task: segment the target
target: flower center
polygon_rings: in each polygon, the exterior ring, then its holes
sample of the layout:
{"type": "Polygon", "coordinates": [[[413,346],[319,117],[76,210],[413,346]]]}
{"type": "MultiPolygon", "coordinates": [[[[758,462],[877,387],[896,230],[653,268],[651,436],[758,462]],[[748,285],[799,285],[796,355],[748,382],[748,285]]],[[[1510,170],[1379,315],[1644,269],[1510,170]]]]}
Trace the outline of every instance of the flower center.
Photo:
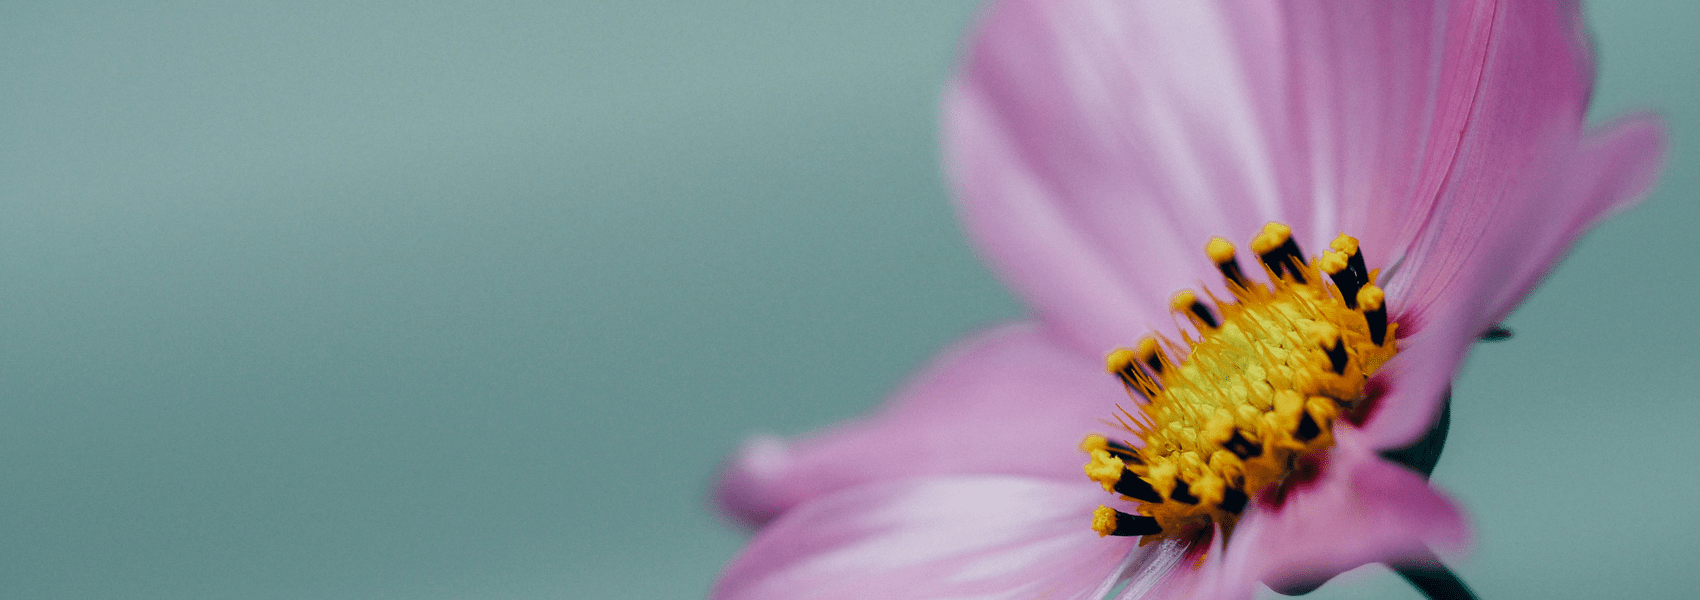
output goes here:
{"type": "Polygon", "coordinates": [[[1147,336],[1133,349],[1117,349],[1106,356],[1107,370],[1119,377],[1136,401],[1136,410],[1121,409],[1116,422],[1143,442],[1141,447],[1093,434],[1080,447],[1092,456],[1084,471],[1105,488],[1139,504],[1134,515],[1100,505],[1092,526],[1101,535],[1162,537],[1194,534],[1214,523],[1229,533],[1251,498],[1279,485],[1304,468],[1306,456],[1332,446],[1334,419],[1361,401],[1368,377],[1398,351],[1376,272],[1367,271],[1357,240],[1342,233],[1319,259],[1307,263],[1286,225],[1270,222],[1251,243],[1271,283],[1267,286],[1247,279],[1236,260],[1234,246],[1222,238],[1212,238],[1205,249],[1226,280],[1233,301],[1224,301],[1207,292],[1208,306],[1193,291],[1181,291],[1173,297],[1172,310],[1192,323],[1199,336],[1182,333],[1182,342],[1147,336]]]}

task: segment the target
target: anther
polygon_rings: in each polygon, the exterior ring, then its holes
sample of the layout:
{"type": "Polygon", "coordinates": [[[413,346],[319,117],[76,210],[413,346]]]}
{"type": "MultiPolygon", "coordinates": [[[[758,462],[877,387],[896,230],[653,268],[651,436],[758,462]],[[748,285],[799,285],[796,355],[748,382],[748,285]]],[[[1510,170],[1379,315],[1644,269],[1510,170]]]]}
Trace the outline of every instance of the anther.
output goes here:
{"type": "Polygon", "coordinates": [[[1147,516],[1124,513],[1102,505],[1094,511],[1093,529],[1101,536],[1122,536],[1127,537],[1149,535],[1160,533],[1162,529],[1155,518],[1147,516]]]}
{"type": "Polygon", "coordinates": [[[1196,294],[1187,289],[1175,294],[1171,301],[1171,308],[1177,312],[1189,313],[1189,319],[1194,321],[1196,325],[1213,329],[1219,326],[1219,322],[1216,316],[1208,307],[1198,300],[1196,294]]]}
{"type": "Polygon", "coordinates": [[[1359,243],[1357,239],[1345,233],[1341,233],[1335,239],[1330,242],[1329,249],[1348,255],[1359,253],[1359,243]]]}
{"type": "Polygon", "coordinates": [[[1285,238],[1285,241],[1281,244],[1281,248],[1284,255],[1289,261],[1288,267],[1297,270],[1297,267],[1304,265],[1307,261],[1299,247],[1291,235],[1290,228],[1284,225],[1280,225],[1278,231],[1280,236],[1285,238]]]}
{"type": "Polygon", "coordinates": [[[1173,489],[1170,493],[1170,499],[1179,502],[1190,504],[1198,504],[1199,498],[1190,493],[1189,484],[1185,482],[1177,477],[1174,481],[1174,485],[1173,489]]]}
{"type": "Polygon", "coordinates": [[[1112,455],[1106,450],[1094,450],[1089,452],[1090,460],[1083,468],[1089,479],[1099,482],[1105,491],[1113,491],[1115,486],[1125,469],[1125,463],[1118,457],[1112,455]]]}
{"type": "MultiPolygon", "coordinates": [[[[1162,495],[1150,484],[1125,467],[1125,461],[1113,455],[1106,449],[1095,448],[1088,451],[1092,459],[1083,467],[1089,478],[1100,483],[1106,491],[1113,491],[1129,497],[1147,502],[1158,503],[1162,502],[1162,495]]],[[[1105,439],[1098,435],[1097,440],[1089,436],[1082,446],[1095,445],[1095,441],[1105,439]]]]}
{"type": "Polygon", "coordinates": [[[1318,260],[1318,266],[1320,270],[1329,276],[1339,290],[1347,308],[1355,310],[1357,306],[1357,293],[1365,281],[1360,281],[1357,275],[1350,266],[1350,259],[1343,253],[1331,250],[1323,254],[1318,260]]]}
{"type": "Polygon", "coordinates": [[[1333,420],[1337,415],[1338,405],[1333,398],[1318,396],[1313,396],[1306,401],[1298,427],[1295,432],[1294,438],[1298,441],[1308,443],[1324,433],[1331,427],[1333,420]]]}
{"type": "Polygon", "coordinates": [[[1295,241],[1290,238],[1280,248],[1289,274],[1297,283],[1302,284],[1308,283],[1304,273],[1305,260],[1295,241]]]}
{"type": "Polygon", "coordinates": [[[1143,375],[1139,370],[1137,354],[1132,350],[1124,348],[1119,348],[1109,353],[1106,357],[1106,371],[1117,375],[1127,389],[1131,392],[1143,396],[1149,397],[1146,389],[1141,380],[1143,375]]]}
{"type": "Polygon", "coordinates": [[[1283,275],[1285,262],[1277,253],[1280,246],[1279,240],[1265,232],[1254,237],[1251,242],[1251,248],[1275,279],[1283,275]]]}
{"type": "Polygon", "coordinates": [[[1227,281],[1242,288],[1247,287],[1248,283],[1235,257],[1235,246],[1224,238],[1214,237],[1207,244],[1205,250],[1208,257],[1217,267],[1227,281]]]}
{"type": "Polygon", "coordinates": [[[1323,348],[1329,359],[1332,371],[1337,375],[1344,375],[1348,361],[1348,357],[1345,345],[1342,339],[1337,337],[1333,341],[1331,346],[1325,344],[1323,348]]]}
{"type": "Polygon", "coordinates": [[[1342,232],[1337,238],[1330,243],[1330,249],[1343,255],[1347,260],[1347,265],[1359,286],[1369,281],[1368,271],[1357,239],[1342,232]]]}
{"type": "Polygon", "coordinates": [[[1137,358],[1150,369],[1154,379],[1160,378],[1163,373],[1165,361],[1156,338],[1146,337],[1141,340],[1136,351],[1137,358]]]}
{"type": "Polygon", "coordinates": [[[1222,444],[1223,449],[1227,450],[1242,460],[1258,456],[1262,454],[1262,447],[1249,441],[1240,431],[1236,430],[1228,440],[1222,444]]]}
{"type": "Polygon", "coordinates": [[[1233,487],[1226,487],[1223,491],[1223,498],[1218,506],[1224,511],[1237,514],[1243,511],[1249,499],[1246,493],[1233,487]]]}
{"type": "Polygon", "coordinates": [[[1115,492],[1131,498],[1146,502],[1155,503],[1162,503],[1162,496],[1154,487],[1131,471],[1124,469],[1120,478],[1113,487],[1115,492]]]}
{"type": "Polygon", "coordinates": [[[1262,231],[1253,241],[1253,248],[1264,263],[1277,278],[1284,274],[1292,277],[1298,284],[1305,284],[1307,280],[1303,273],[1305,260],[1301,251],[1292,236],[1290,227],[1279,223],[1272,222],[1265,225],[1262,231]]]}
{"type": "Polygon", "coordinates": [[[1365,316],[1370,333],[1372,342],[1378,346],[1385,342],[1388,324],[1386,308],[1384,304],[1385,294],[1379,287],[1372,285],[1365,285],[1357,294],[1358,309],[1362,311],[1365,316]]]}
{"type": "Polygon", "coordinates": [[[1303,442],[1308,442],[1316,438],[1321,432],[1320,427],[1308,411],[1301,413],[1300,421],[1298,426],[1294,433],[1294,439],[1303,442]]]}
{"type": "Polygon", "coordinates": [[[1136,451],[1131,447],[1121,442],[1113,440],[1097,434],[1090,434],[1080,443],[1080,449],[1090,454],[1093,450],[1102,450],[1121,459],[1125,462],[1135,464],[1143,464],[1136,451]]]}

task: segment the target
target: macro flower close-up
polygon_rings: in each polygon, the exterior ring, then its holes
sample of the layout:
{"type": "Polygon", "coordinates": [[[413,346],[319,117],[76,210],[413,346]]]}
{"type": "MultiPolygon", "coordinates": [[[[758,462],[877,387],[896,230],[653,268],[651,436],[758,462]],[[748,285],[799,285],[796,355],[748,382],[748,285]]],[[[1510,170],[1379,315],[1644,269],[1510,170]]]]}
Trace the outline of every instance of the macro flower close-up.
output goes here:
{"type": "Polygon", "coordinates": [[[1647,195],[1664,161],[1664,128],[1651,116],[1629,116],[1595,127],[1583,125],[1596,73],[1577,2],[1463,0],[1431,3],[1003,1],[982,10],[942,100],[944,166],[964,229],[986,263],[1029,308],[1031,319],[990,327],[945,351],[872,415],[798,438],[754,437],[726,464],[713,493],[720,509],[756,532],[715,586],[721,600],[800,598],[951,598],[1250,597],[1261,585],[1297,593],[1366,563],[1441,570],[1437,558],[1462,557],[1470,547],[1471,523],[1463,508],[1395,453],[1444,435],[1446,404],[1486,401],[1450,391],[1459,368],[1478,339],[1503,335],[1498,326],[1595,223],[1647,195]]]}
{"type": "Polygon", "coordinates": [[[1700,552],[1700,435],[1700,269],[1691,265],[1700,219],[1700,3],[1683,0],[1063,0],[229,2],[225,1],[0,3],[0,387],[0,600],[535,600],[949,600],[1694,598],[1700,552]]]}

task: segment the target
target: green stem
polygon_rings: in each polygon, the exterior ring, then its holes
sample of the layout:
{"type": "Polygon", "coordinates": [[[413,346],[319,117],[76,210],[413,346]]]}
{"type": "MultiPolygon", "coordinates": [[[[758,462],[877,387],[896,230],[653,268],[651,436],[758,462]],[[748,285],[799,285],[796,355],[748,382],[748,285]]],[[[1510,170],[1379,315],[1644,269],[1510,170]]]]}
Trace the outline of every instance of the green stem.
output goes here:
{"type": "Polygon", "coordinates": [[[1476,600],[1477,598],[1465,584],[1436,558],[1433,563],[1427,564],[1394,567],[1395,572],[1431,600],[1476,600]]]}

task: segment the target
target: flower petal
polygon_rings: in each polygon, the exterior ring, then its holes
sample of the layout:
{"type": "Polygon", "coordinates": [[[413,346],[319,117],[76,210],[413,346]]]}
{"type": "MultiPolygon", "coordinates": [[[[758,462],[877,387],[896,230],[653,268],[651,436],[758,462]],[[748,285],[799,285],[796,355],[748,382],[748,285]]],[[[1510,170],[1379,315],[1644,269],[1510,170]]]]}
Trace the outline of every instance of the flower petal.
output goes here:
{"type": "Polygon", "coordinates": [[[1392,280],[1385,283],[1396,316],[1419,327],[1440,317],[1427,314],[1442,304],[1474,304],[1472,336],[1504,316],[1554,263],[1580,232],[1609,210],[1636,199],[1650,187],[1662,157],[1662,135],[1657,124],[1642,118],[1617,127],[1613,132],[1584,141],[1581,127],[1593,81],[1592,55],[1578,3],[1567,1],[1506,0],[1494,4],[1485,58],[1464,128],[1457,133],[1455,154],[1434,203],[1402,252],[1404,262],[1392,280]]]}
{"type": "MultiPolygon", "coordinates": [[[[1043,318],[1056,323],[1083,348],[1099,351],[1153,329],[1139,318],[1162,313],[1169,293],[1212,274],[1199,250],[1211,235],[1244,241],[1266,220],[1284,220],[1314,252],[1342,228],[1360,236],[1371,259],[1389,261],[1403,254],[1433,220],[1442,188],[1456,184],[1460,134],[1485,122],[1475,103],[1485,66],[1535,55],[1489,52],[1496,31],[1517,28],[1491,0],[1430,3],[1265,2],[1261,3],[1012,0],[995,5],[982,20],[967,50],[962,69],[946,95],[944,121],[947,162],[967,229],[987,258],[1043,318]]],[[[1492,169],[1490,149],[1514,150],[1521,139],[1488,136],[1471,148],[1472,170],[1492,169]]]]}
{"type": "Polygon", "coordinates": [[[884,481],[842,490],[807,501],[763,529],[726,570],[710,597],[719,600],[998,598],[1088,598],[1112,577],[1135,544],[1134,538],[1101,538],[1088,527],[1093,508],[1106,497],[1095,485],[1035,478],[992,476],[946,476],[884,481]]]}
{"type": "Polygon", "coordinates": [[[1113,414],[1117,403],[1130,401],[1115,378],[1104,373],[1101,358],[1081,355],[1061,343],[1046,329],[1031,323],[1001,326],[965,340],[947,352],[889,400],[877,414],[793,441],[767,435],[750,440],[725,468],[714,494],[722,511],[749,525],[759,525],[808,499],[866,483],[902,477],[936,474],[993,473],[1055,477],[1079,476],[1086,458],[1076,449],[1084,434],[1109,430],[1102,420],[1113,414]]]}
{"type": "Polygon", "coordinates": [[[1566,165],[1550,175],[1548,188],[1523,202],[1501,207],[1490,227],[1491,237],[1481,256],[1471,259],[1485,296],[1477,303],[1485,308],[1476,324],[1480,329],[1502,320],[1550,270],[1585,231],[1606,216],[1633,205],[1649,193],[1664,163],[1665,143],[1663,126],[1655,117],[1639,116],[1620,120],[1586,137],[1566,165]]]}
{"type": "Polygon", "coordinates": [[[1369,428],[1378,448],[1411,441],[1433,420],[1438,400],[1475,336],[1514,307],[1588,224],[1647,192],[1662,157],[1662,133],[1650,120],[1633,120],[1583,142],[1578,139],[1592,79],[1592,60],[1576,2],[1465,0],[1434,3],[1343,3],[1318,0],[1274,3],[1055,1],[1013,0],[998,4],[982,19],[944,104],[947,157],[966,227],[986,257],[1039,314],[1086,351],[1099,352],[1153,330],[1172,334],[1173,324],[1148,320],[1166,310],[1167,294],[1212,276],[1206,260],[1190,253],[1212,235],[1245,236],[1266,220],[1285,220],[1314,252],[1339,229],[1358,235],[1372,266],[1390,267],[1383,282],[1408,341],[1405,356],[1389,367],[1418,378],[1400,379],[1369,428]]]}
{"type": "Polygon", "coordinates": [[[1414,334],[1400,340],[1400,352],[1379,370],[1371,381],[1371,388],[1380,387],[1379,395],[1371,394],[1367,421],[1362,424],[1361,435],[1366,446],[1376,451],[1404,448],[1420,439],[1437,419],[1448,388],[1481,329],[1473,324],[1478,307],[1465,301],[1443,306],[1444,312],[1430,314],[1431,320],[1414,334]]]}
{"type": "Polygon", "coordinates": [[[1310,197],[1309,227],[1299,227],[1320,245],[1341,230],[1358,237],[1369,261],[1386,265],[1400,256],[1429,213],[1455,158],[1458,136],[1468,125],[1496,16],[1493,1],[1413,2],[1342,2],[1307,0],[1280,4],[1288,47],[1282,67],[1288,80],[1286,126],[1303,162],[1291,167],[1305,184],[1295,191],[1310,197]]]}
{"type": "MultiPolygon", "coordinates": [[[[1114,600],[1172,600],[1195,599],[1228,600],[1251,599],[1255,590],[1255,582],[1232,582],[1220,577],[1221,557],[1223,553],[1222,536],[1213,534],[1205,548],[1189,548],[1184,559],[1166,573],[1144,574],[1153,580],[1144,581],[1135,573],[1128,584],[1114,600]]],[[[1159,552],[1163,545],[1150,545],[1140,549],[1149,555],[1159,552]]],[[[1159,544],[1170,544],[1166,541],[1159,544]]]]}
{"type": "Polygon", "coordinates": [[[1401,341],[1401,353],[1384,367],[1389,388],[1364,428],[1369,445],[1377,449],[1398,448],[1420,437],[1437,415],[1446,388],[1479,334],[1505,317],[1549,271],[1581,235],[1598,220],[1637,201],[1650,190],[1665,157],[1662,125],[1654,118],[1643,116],[1623,119],[1589,136],[1550,173],[1543,186],[1534,193],[1500,203],[1491,215],[1479,219],[1489,236],[1446,259],[1458,270],[1447,282],[1431,280],[1428,286],[1447,286],[1443,303],[1411,311],[1421,300],[1412,301],[1398,317],[1402,327],[1414,326],[1416,333],[1401,341]]]}
{"type": "Polygon", "coordinates": [[[1365,564],[1419,561],[1432,556],[1432,551],[1459,552],[1468,547],[1469,527],[1458,508],[1417,474],[1383,460],[1366,448],[1350,426],[1336,426],[1337,443],[1317,480],[1291,491],[1279,506],[1258,501],[1229,542],[1222,572],[1225,586],[1240,580],[1261,580],[1278,589],[1296,587],[1326,579],[1365,564]]]}
{"type": "Polygon", "coordinates": [[[1245,143],[1255,125],[1249,93],[1237,75],[1231,36],[1211,3],[1067,2],[1014,1],[998,3],[980,20],[957,80],[946,94],[944,121],[947,162],[966,227],[986,257],[1043,318],[1059,323],[1085,348],[1098,352],[1135,338],[1152,328],[1140,316],[1165,314],[1167,293],[1197,281],[1208,234],[1249,235],[1251,226],[1280,212],[1261,147],[1245,143]],[[1179,254],[1193,248],[1198,256],[1179,254]]]}

